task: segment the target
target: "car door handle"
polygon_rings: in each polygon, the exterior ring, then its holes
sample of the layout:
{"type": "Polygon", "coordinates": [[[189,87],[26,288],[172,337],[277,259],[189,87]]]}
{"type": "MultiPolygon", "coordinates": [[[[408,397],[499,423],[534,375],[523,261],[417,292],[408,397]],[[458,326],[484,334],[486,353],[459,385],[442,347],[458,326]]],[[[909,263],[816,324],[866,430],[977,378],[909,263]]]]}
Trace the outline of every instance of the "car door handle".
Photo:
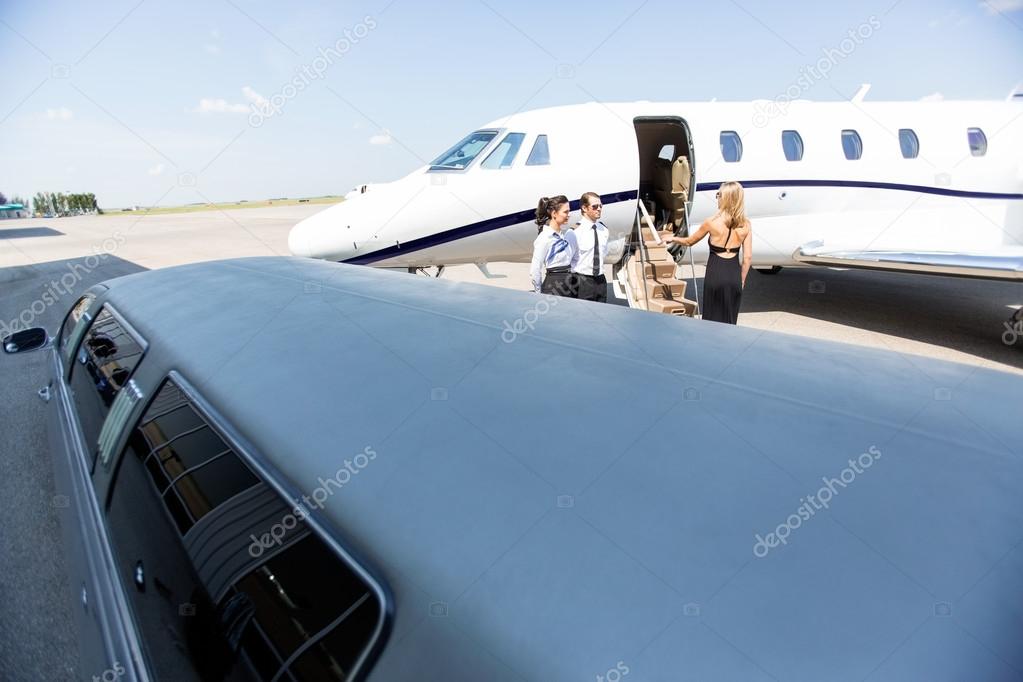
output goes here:
{"type": "Polygon", "coordinates": [[[48,385],[41,388],[37,391],[37,394],[43,402],[49,402],[51,398],[51,393],[50,386],[48,385]]]}

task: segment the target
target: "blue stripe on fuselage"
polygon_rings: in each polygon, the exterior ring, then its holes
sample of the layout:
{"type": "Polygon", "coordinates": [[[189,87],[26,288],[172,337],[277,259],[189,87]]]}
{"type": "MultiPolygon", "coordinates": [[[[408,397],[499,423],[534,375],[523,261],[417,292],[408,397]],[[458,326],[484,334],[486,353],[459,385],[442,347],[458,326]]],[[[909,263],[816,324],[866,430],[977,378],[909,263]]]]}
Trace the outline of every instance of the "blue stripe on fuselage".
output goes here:
{"type": "MultiPolygon", "coordinates": [[[[358,256],[342,261],[351,264],[369,264],[395,256],[425,249],[505,227],[535,220],[535,210],[531,209],[485,220],[437,233],[358,256]]],[[[740,182],[745,189],[803,187],[838,187],[894,190],[963,198],[1017,200],[1023,200],[1023,194],[963,191],[943,188],[892,183],[844,180],[752,180],[740,182]]],[[[601,195],[602,204],[608,204],[638,199],[638,189],[601,195]]],[[[697,192],[716,191],[722,182],[697,183],[697,192]]],[[[571,202],[571,210],[579,210],[579,199],[571,202]]]]}

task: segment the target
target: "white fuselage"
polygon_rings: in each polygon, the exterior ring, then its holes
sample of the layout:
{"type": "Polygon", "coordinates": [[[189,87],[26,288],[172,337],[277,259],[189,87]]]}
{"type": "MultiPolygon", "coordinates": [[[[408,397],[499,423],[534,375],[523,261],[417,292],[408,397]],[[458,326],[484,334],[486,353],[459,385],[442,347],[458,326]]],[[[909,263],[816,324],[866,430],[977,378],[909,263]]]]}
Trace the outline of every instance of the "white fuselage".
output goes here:
{"type": "MultiPolygon", "coordinates": [[[[377,185],[297,224],[289,236],[289,246],[295,255],[391,267],[529,260],[537,227],[532,217],[539,197],[563,194],[574,200],[571,224],[578,220],[577,203],[582,192],[595,191],[603,197],[603,221],[611,231],[614,245],[607,261],[618,260],[623,239],[635,226],[641,171],[634,120],[643,117],[680,117],[689,128],[694,176],[690,222],[694,227],[716,212],[715,190],[722,181],[737,180],[745,186],[746,209],[754,228],[753,263],[758,266],[794,265],[793,253],[808,242],[821,241],[831,250],[966,252],[984,254],[1023,253],[1023,102],[791,102],[783,113],[771,102],[740,103],[592,103],[523,112],[493,122],[480,130],[496,130],[496,136],[463,171],[423,167],[396,181],[377,185]],[[483,168],[483,161],[508,132],[525,133],[524,143],[508,168],[483,168]],[[743,154],[737,163],[724,160],[720,134],[732,130],[741,137],[743,154]],[[782,147],[782,131],[798,131],[805,149],[801,160],[787,160],[782,147]],[[526,159],[539,135],[548,136],[549,164],[527,166],[526,159]],[[862,141],[862,157],[849,161],[843,151],[842,130],[855,130],[862,141]],[[899,130],[912,129],[920,144],[917,158],[903,158],[899,130]],[[967,131],[976,127],[986,134],[986,154],[972,154],[967,131]]],[[[698,260],[706,257],[706,242],[693,249],[698,260]]]]}

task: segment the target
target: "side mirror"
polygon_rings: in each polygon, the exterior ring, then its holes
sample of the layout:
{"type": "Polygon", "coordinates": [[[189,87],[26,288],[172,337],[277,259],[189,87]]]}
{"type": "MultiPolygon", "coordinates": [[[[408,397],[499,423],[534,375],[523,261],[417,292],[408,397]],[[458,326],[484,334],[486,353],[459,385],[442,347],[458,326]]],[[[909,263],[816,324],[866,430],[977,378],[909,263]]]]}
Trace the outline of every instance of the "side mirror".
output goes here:
{"type": "Polygon", "coordinates": [[[20,353],[39,349],[45,346],[49,339],[46,331],[42,326],[16,332],[5,336],[2,340],[3,351],[8,354],[20,353]]]}

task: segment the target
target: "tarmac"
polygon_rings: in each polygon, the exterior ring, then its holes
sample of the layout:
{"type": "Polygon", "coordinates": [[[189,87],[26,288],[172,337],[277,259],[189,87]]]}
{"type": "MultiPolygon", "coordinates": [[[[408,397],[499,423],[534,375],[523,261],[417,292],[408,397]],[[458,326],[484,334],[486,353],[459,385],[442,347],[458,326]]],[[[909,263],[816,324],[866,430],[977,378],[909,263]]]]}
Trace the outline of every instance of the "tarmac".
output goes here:
{"type": "MultiPolygon", "coordinates": [[[[786,268],[775,276],[752,272],[744,290],[739,325],[890,350],[912,365],[923,356],[1023,375],[1023,338],[1015,347],[1006,343],[1008,318],[1023,301],[1023,286],[1011,283],[889,273],[809,268],[786,268]]],[[[162,215],[128,214],[0,221],[0,333],[14,323],[45,327],[53,334],[70,305],[92,284],[123,274],[201,261],[245,256],[288,255],[287,234],[295,222],[325,208],[320,204],[162,215]]],[[[0,356],[0,505],[5,519],[0,537],[0,615],[0,670],[4,679],[72,679],[80,675],[71,610],[78,601],[66,579],[49,452],[46,445],[45,406],[35,395],[47,377],[46,354],[29,353],[16,356],[0,356]]],[[[528,264],[492,263],[489,270],[498,277],[489,280],[473,265],[451,266],[442,277],[528,291],[528,264]]],[[[699,356],[714,348],[662,348],[663,353],[699,356]]],[[[697,267],[696,280],[702,290],[702,268],[697,267]]]]}

